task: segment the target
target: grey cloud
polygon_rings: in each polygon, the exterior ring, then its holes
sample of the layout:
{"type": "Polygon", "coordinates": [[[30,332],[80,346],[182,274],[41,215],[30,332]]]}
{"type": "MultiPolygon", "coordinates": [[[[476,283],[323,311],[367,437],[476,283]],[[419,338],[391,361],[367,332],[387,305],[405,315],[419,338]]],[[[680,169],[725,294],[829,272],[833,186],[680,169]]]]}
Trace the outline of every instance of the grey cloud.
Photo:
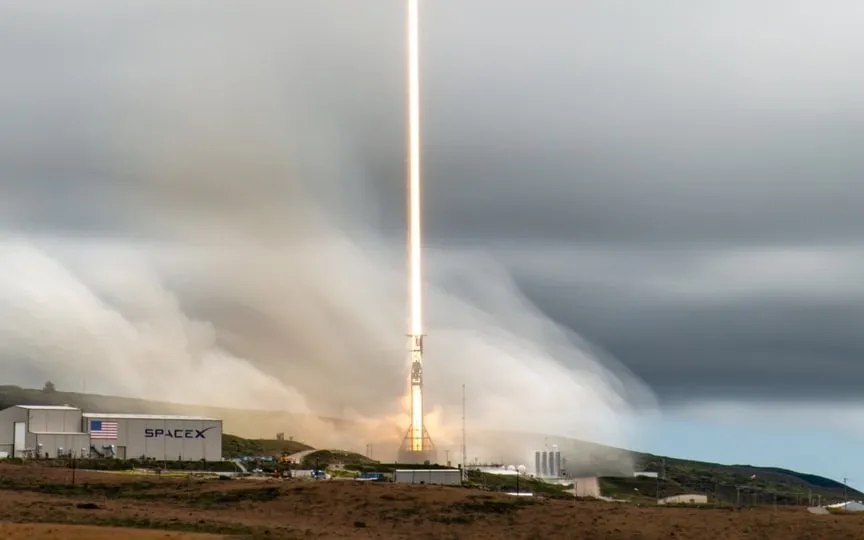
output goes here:
{"type": "Polygon", "coordinates": [[[840,256],[830,250],[797,257],[775,257],[757,252],[746,262],[751,266],[737,269],[724,260],[733,257],[712,252],[657,252],[661,264],[653,263],[645,254],[600,256],[586,248],[580,256],[547,255],[558,262],[556,268],[531,273],[523,262],[520,284],[527,295],[555,319],[577,329],[589,339],[604,346],[656,390],[663,404],[670,407],[689,406],[694,403],[734,399],[753,401],[853,401],[859,399],[855,381],[862,374],[859,359],[864,352],[864,345],[856,326],[864,311],[859,254],[840,256]]]}

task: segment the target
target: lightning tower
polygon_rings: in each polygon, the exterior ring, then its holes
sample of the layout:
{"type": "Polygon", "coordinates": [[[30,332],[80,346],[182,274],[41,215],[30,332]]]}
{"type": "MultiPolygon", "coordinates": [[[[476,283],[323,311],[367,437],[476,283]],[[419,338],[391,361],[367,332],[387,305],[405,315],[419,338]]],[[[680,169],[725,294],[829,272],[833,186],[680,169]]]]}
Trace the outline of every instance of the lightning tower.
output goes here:
{"type": "Polygon", "coordinates": [[[408,208],[408,260],[409,324],[408,347],[411,366],[410,383],[411,424],[400,448],[398,460],[403,463],[414,463],[435,462],[437,456],[432,442],[424,423],[423,396],[423,351],[421,245],[421,204],[420,146],[419,53],[419,0],[408,0],[407,28],[408,62],[408,208]]]}

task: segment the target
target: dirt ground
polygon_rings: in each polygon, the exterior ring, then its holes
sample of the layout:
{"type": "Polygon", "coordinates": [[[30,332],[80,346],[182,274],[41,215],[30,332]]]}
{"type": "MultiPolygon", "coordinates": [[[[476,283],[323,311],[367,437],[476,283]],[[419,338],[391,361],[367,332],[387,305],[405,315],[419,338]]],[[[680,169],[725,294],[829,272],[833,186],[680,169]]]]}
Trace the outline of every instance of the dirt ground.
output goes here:
{"type": "MultiPolygon", "coordinates": [[[[596,540],[851,540],[864,538],[864,515],[812,515],[803,508],[709,509],[667,508],[616,503],[519,498],[474,490],[428,486],[411,486],[349,481],[156,480],[91,472],[77,472],[75,485],[71,485],[71,471],[36,467],[1,465],[0,474],[0,523],[56,523],[131,527],[217,534],[229,538],[535,539],[556,538],[596,540]]],[[[106,538],[139,538],[124,534],[117,537],[108,532],[106,538]]],[[[99,538],[92,536],[54,536],[58,538],[99,538]]],[[[53,538],[25,535],[20,538],[53,538]]]]}
{"type": "Polygon", "coordinates": [[[169,532],[153,530],[71,525],[30,523],[24,524],[0,523],[0,538],[7,540],[151,540],[218,540],[225,536],[195,533],[169,532]]]}

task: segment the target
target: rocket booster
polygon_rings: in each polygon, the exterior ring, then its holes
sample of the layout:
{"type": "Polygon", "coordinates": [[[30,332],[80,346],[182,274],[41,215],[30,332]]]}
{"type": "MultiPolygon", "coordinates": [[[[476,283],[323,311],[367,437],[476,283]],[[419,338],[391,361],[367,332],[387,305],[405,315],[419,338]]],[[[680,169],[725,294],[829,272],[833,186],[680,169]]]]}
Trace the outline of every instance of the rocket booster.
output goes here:
{"type": "Polygon", "coordinates": [[[423,335],[409,335],[409,344],[412,364],[411,367],[411,385],[422,385],[422,368],[423,346],[423,335]]]}

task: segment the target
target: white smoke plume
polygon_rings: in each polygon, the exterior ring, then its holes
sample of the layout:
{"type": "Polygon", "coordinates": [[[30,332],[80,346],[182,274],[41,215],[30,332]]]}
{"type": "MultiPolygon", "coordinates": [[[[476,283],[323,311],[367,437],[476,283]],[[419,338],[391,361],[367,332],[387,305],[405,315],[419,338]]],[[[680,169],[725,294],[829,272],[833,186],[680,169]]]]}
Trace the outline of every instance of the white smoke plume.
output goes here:
{"type": "MultiPolygon", "coordinates": [[[[157,26],[159,40],[127,41],[109,51],[114,75],[77,73],[79,86],[94,85],[96,95],[111,96],[109,118],[96,114],[74,137],[43,137],[35,127],[19,136],[15,164],[24,181],[4,180],[0,284],[0,362],[7,384],[37,385],[49,378],[61,389],[77,390],[85,378],[88,391],[210,406],[268,410],[351,419],[359,425],[343,432],[312,422],[302,434],[311,443],[358,447],[358,440],[396,442],[407,425],[407,374],[404,246],[381,232],[378,201],[367,193],[375,170],[366,154],[379,152],[398,165],[405,156],[397,71],[388,140],[371,142],[350,128],[331,98],[307,88],[323,67],[284,43],[286,33],[267,10],[238,13],[217,3],[205,24],[189,9],[159,4],[152,13],[172,16],[157,26]],[[98,225],[78,230],[69,223],[89,219],[98,225]],[[57,184],[73,196],[57,197],[57,184]]],[[[653,409],[653,395],[621,367],[548,319],[521,296],[504,269],[480,251],[442,247],[428,253],[426,391],[430,433],[440,448],[458,448],[462,383],[468,390],[470,431],[495,430],[548,434],[626,445],[632,434],[634,416],[653,409]]],[[[228,420],[225,430],[251,436],[271,436],[270,426],[228,420]]],[[[101,23],[127,26],[134,37],[133,17],[115,6],[101,16],[101,23]]],[[[354,26],[329,28],[362,57],[364,36],[349,35],[354,26]]],[[[401,38],[401,11],[379,19],[397,45],[401,38]]],[[[352,91],[359,95],[383,69],[380,62],[367,69],[352,91]]],[[[472,455],[500,457],[501,447],[485,448],[475,435],[472,455]]],[[[526,459],[535,441],[508,448],[514,459],[526,459]]],[[[398,166],[386,189],[397,193],[405,187],[398,166]]],[[[75,43],[88,38],[73,30],[66,36],[74,60],[75,43]]],[[[77,14],[60,10],[54,16],[70,24],[77,14]]],[[[295,18],[292,28],[318,44],[295,18]]],[[[94,102],[93,108],[105,112],[110,105],[94,102]]],[[[329,69],[349,69],[336,59],[329,69]]],[[[400,54],[386,60],[399,67],[400,54]]]]}

